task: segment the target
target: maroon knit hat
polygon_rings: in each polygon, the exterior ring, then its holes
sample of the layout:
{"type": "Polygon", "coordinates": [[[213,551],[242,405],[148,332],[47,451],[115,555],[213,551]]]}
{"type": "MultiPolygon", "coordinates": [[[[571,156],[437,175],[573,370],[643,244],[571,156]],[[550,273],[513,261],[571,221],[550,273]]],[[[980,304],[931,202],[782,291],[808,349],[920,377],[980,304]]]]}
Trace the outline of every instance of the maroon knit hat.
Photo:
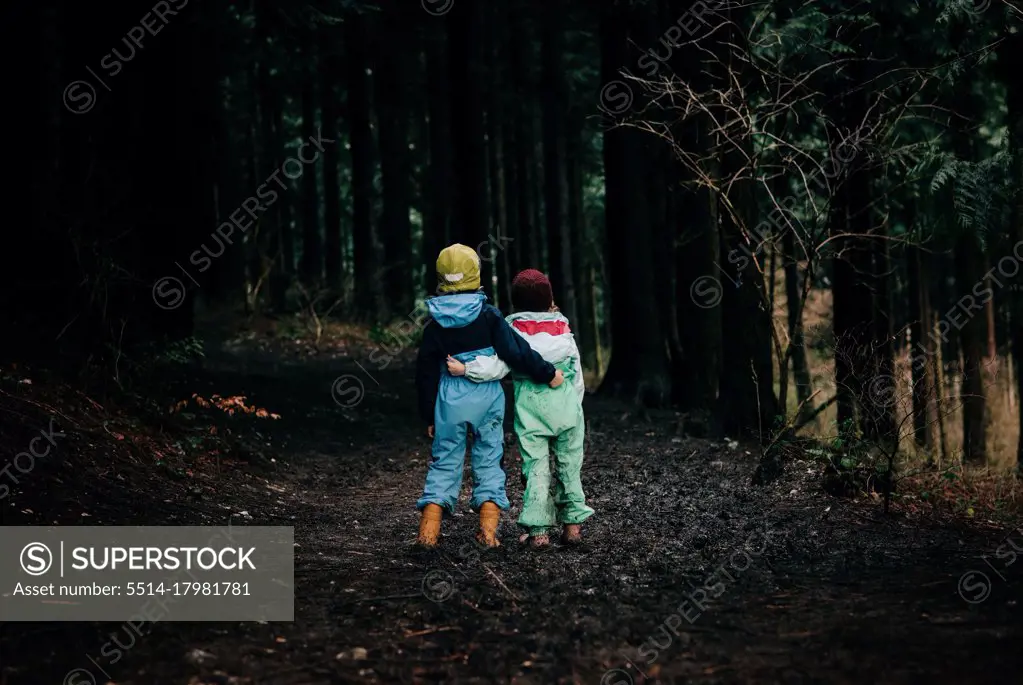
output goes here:
{"type": "Polygon", "coordinates": [[[536,269],[525,269],[513,278],[511,295],[513,308],[517,311],[548,312],[553,304],[553,296],[550,282],[546,275],[536,269]]]}

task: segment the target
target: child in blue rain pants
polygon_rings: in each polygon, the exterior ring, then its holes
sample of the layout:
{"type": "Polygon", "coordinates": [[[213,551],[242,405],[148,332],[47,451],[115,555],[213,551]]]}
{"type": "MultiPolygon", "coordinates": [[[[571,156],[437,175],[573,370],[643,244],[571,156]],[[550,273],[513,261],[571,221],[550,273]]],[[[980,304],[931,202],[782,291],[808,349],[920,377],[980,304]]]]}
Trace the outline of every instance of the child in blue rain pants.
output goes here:
{"type": "Polygon", "coordinates": [[[500,381],[475,383],[463,377],[452,376],[447,370],[446,361],[449,357],[467,364],[478,356],[496,355],[515,371],[552,387],[558,387],[564,380],[562,372],[546,361],[521,337],[513,331],[496,308],[486,303],[486,297],[480,290],[480,259],[474,250],[460,243],[443,249],[437,261],[438,295],[426,301],[431,320],[426,325],[418,355],[416,376],[420,415],[428,425],[427,434],[433,439],[431,460],[422,497],[416,502],[421,515],[418,543],[426,548],[437,545],[443,513],[453,513],[460,492],[468,430],[474,431],[471,461],[474,483],[471,506],[480,513],[480,530],[476,540],[487,547],[500,546],[496,534],[501,510],[510,507],[505,490],[505,474],[502,467],[505,397],[500,381]]]}

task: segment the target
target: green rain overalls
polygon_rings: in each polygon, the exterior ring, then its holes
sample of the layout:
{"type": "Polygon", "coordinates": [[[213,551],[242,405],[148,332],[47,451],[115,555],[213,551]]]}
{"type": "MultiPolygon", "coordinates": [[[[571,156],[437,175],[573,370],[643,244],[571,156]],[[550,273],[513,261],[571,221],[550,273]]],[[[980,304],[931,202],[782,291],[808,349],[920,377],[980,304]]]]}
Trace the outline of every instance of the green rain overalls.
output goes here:
{"type": "MultiPolygon", "coordinates": [[[[547,358],[563,373],[565,381],[556,389],[513,374],[514,398],[514,427],[523,461],[523,474],[525,485],[523,509],[517,522],[533,536],[545,534],[559,524],[579,524],[591,517],[595,511],[586,505],[581,480],[581,468],[584,455],[585,423],[582,405],[582,372],[578,353],[572,342],[573,355],[560,359],[547,358]],[[554,455],[554,468],[552,473],[550,454],[554,455]]],[[[502,377],[509,368],[499,361],[489,361],[478,358],[477,363],[467,365],[466,378],[480,382],[502,377]]],[[[556,317],[567,322],[561,314],[522,313],[506,317],[513,325],[516,318],[545,319],[556,317]]],[[[528,335],[524,335],[534,348],[543,353],[528,335]]]]}

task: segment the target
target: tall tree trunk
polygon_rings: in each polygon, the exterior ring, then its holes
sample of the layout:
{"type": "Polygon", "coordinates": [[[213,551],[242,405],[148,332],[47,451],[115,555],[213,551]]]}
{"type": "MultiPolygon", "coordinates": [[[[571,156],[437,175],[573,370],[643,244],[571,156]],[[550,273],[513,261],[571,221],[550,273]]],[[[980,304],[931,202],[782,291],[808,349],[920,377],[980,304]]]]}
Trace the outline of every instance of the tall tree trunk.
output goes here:
{"type": "MultiPolygon", "coordinates": [[[[872,270],[870,281],[872,293],[871,308],[872,321],[870,366],[873,393],[869,400],[873,405],[871,419],[868,426],[867,436],[893,450],[897,448],[899,437],[896,433],[894,411],[898,398],[898,387],[894,374],[894,358],[890,295],[891,285],[891,270],[888,250],[889,242],[886,238],[886,225],[882,223],[871,243],[872,270]]],[[[871,220],[869,214],[864,221],[871,220]]]]}
{"type": "MultiPolygon", "coordinates": [[[[302,164],[302,236],[303,240],[300,271],[300,278],[308,286],[318,285],[323,279],[323,250],[319,222],[319,203],[318,176],[315,162],[308,163],[299,159],[302,164]]],[[[322,64],[318,65],[314,47],[315,43],[311,31],[306,33],[303,43],[302,108],[302,138],[305,143],[316,139],[317,129],[316,77],[317,69],[322,69],[322,64]]],[[[314,151],[317,160],[319,156],[318,151],[314,151]]]]}
{"type": "MultiPolygon", "coordinates": [[[[593,306],[591,319],[593,323],[592,331],[595,353],[595,372],[601,381],[606,371],[605,342],[605,328],[602,324],[600,313],[604,311],[604,307],[598,308],[598,283],[603,285],[607,282],[602,278],[598,279],[598,275],[604,273],[602,256],[594,249],[593,261],[589,270],[589,285],[591,289],[591,301],[593,306]],[[599,270],[597,264],[601,264],[599,270]]],[[[606,286],[601,290],[606,293],[606,286]]]]}
{"type": "Polygon", "coordinates": [[[508,299],[510,303],[510,282],[514,275],[524,268],[524,246],[525,238],[523,230],[522,217],[529,212],[523,210],[523,182],[520,175],[524,171],[520,166],[520,148],[518,136],[522,126],[516,113],[516,104],[512,102],[509,106],[510,116],[502,117],[502,152],[506,211],[505,209],[507,239],[505,252],[508,262],[508,299]]]}
{"type": "MultiPolygon", "coordinates": [[[[943,346],[938,342],[935,347],[934,367],[936,371],[936,404],[939,420],[938,425],[940,452],[942,460],[946,459],[950,453],[947,431],[945,424],[945,414],[947,410],[946,396],[947,392],[947,376],[945,372],[946,366],[943,355],[943,346]]],[[[937,336],[937,328],[938,318],[936,314],[931,322],[931,332],[937,336]]]]}
{"type": "MultiPolygon", "coordinates": [[[[666,290],[674,299],[674,342],[668,343],[676,347],[672,361],[672,383],[673,401],[686,411],[703,413],[702,419],[712,419],[718,396],[721,366],[722,327],[720,255],[721,243],[718,227],[717,201],[710,189],[697,183],[698,171],[679,159],[669,166],[673,190],[670,200],[667,232],[659,247],[672,249],[664,254],[673,261],[674,289],[666,290]]],[[[707,54],[705,48],[694,45],[673,49],[667,62],[670,69],[683,76],[696,92],[705,92],[712,81],[711,74],[701,59],[707,54]]],[[[692,113],[671,127],[672,134],[679,148],[705,159],[710,147],[708,118],[701,113],[692,113]]],[[[687,15],[694,3],[690,0],[668,0],[662,3],[662,17],[681,17],[687,15]]],[[[717,165],[711,162],[705,170],[714,176],[717,165]]]]}
{"type": "Polygon", "coordinates": [[[541,76],[545,217],[550,273],[555,300],[564,314],[573,322],[577,319],[575,290],[572,266],[572,247],[567,215],[567,173],[565,160],[567,103],[566,99],[567,85],[564,75],[564,29],[562,23],[567,10],[564,0],[544,0],[545,14],[542,24],[541,49],[541,76]]]}
{"type": "MultiPolygon", "coordinates": [[[[963,422],[963,459],[965,463],[983,465],[986,461],[985,419],[986,403],[983,375],[983,364],[987,343],[987,320],[981,307],[966,309],[965,302],[974,303],[973,289],[982,279],[984,272],[984,255],[976,234],[973,230],[961,230],[955,242],[954,259],[957,300],[948,318],[950,323],[958,330],[962,359],[962,383],[960,396],[963,422]]],[[[971,162],[975,155],[971,128],[978,117],[979,105],[974,99],[972,82],[968,79],[956,79],[952,101],[957,117],[952,121],[953,149],[957,159],[971,162]]],[[[954,21],[951,32],[954,45],[962,47],[967,29],[965,22],[960,19],[954,21]]]]}
{"type": "MultiPolygon", "coordinates": [[[[987,276],[984,280],[987,287],[992,289],[992,295],[984,305],[984,317],[986,324],[987,333],[985,358],[993,365],[996,361],[998,351],[996,327],[995,304],[998,293],[994,292],[997,287],[991,276],[987,276]]],[[[984,274],[993,273],[989,253],[982,253],[983,262],[981,267],[984,274]]]]}
{"type": "MultiPolygon", "coordinates": [[[[934,402],[938,421],[936,426],[938,445],[937,451],[943,463],[950,454],[949,439],[946,420],[950,414],[948,400],[949,387],[947,381],[947,353],[956,337],[940,331],[937,323],[949,309],[950,298],[948,282],[949,276],[953,271],[947,252],[936,252],[932,249],[923,255],[921,288],[925,289],[931,315],[924,319],[925,326],[922,337],[934,376],[934,402]],[[923,277],[927,274],[931,274],[930,278],[923,277]]],[[[924,204],[924,214],[930,214],[938,210],[934,207],[936,198],[932,196],[924,196],[921,200],[924,204]]]]}
{"type": "MultiPolygon", "coordinates": [[[[927,390],[926,385],[927,369],[926,360],[920,357],[921,336],[924,330],[923,308],[925,284],[920,281],[921,258],[919,246],[910,244],[905,247],[904,255],[906,262],[906,295],[909,302],[909,329],[910,387],[913,405],[913,442],[918,447],[927,448],[927,390]]],[[[913,234],[913,216],[912,213],[906,222],[906,231],[913,234]]]]}
{"type": "MultiPolygon", "coordinates": [[[[481,69],[485,63],[481,37],[485,26],[484,6],[480,3],[467,2],[456,5],[449,13],[449,63],[452,90],[451,110],[452,130],[458,134],[453,137],[453,239],[474,249],[487,240],[488,217],[484,109],[481,69]]],[[[481,262],[481,285],[492,298],[491,267],[489,262],[481,262]]]]}
{"type": "Polygon", "coordinates": [[[926,449],[932,456],[937,446],[936,435],[938,417],[936,387],[936,357],[931,324],[933,317],[928,286],[930,279],[929,254],[914,245],[906,249],[908,272],[910,307],[910,332],[911,346],[910,350],[914,438],[917,445],[926,449]]]}
{"type": "MultiPolygon", "coordinates": [[[[682,355],[673,371],[673,389],[675,400],[683,410],[696,410],[714,407],[717,401],[720,385],[723,337],[721,300],[728,282],[722,283],[722,274],[719,270],[721,247],[716,202],[710,189],[695,186],[695,177],[675,198],[677,215],[686,219],[677,225],[676,247],[674,251],[676,262],[676,300],[679,336],[682,355]]],[[[692,140],[690,149],[701,149],[696,145],[707,145],[697,139],[692,140]]]]}
{"type": "Polygon", "coordinates": [[[879,378],[873,365],[873,351],[877,342],[874,337],[873,297],[873,246],[871,242],[869,204],[863,198],[869,198],[869,181],[863,169],[853,168],[846,179],[840,180],[833,201],[831,224],[832,236],[846,235],[834,241],[837,252],[833,267],[834,271],[833,292],[836,383],[839,392],[838,405],[839,430],[844,437],[851,437],[858,426],[861,430],[868,431],[868,423],[883,409],[888,397],[887,379],[879,378]]]}
{"type": "MultiPolygon", "coordinates": [[[[645,406],[664,404],[671,396],[667,379],[669,366],[663,343],[664,339],[658,315],[653,311],[657,298],[652,270],[653,250],[646,185],[643,176],[650,158],[647,146],[651,139],[631,127],[607,127],[604,132],[606,250],[610,277],[612,358],[600,391],[631,399],[635,403],[645,406]]],[[[601,19],[601,52],[602,80],[606,83],[618,78],[617,71],[629,58],[626,47],[638,24],[634,10],[605,6],[601,19]]]]}
{"type": "Polygon", "coordinates": [[[523,117],[525,121],[524,133],[521,145],[525,148],[522,181],[524,185],[524,201],[522,208],[526,213],[525,220],[527,228],[523,231],[526,239],[526,262],[529,268],[544,269],[544,258],[545,250],[543,244],[545,232],[541,218],[542,202],[539,190],[541,174],[537,146],[538,135],[535,118],[535,103],[529,99],[524,105],[523,117]]]}
{"type": "Polygon", "coordinates": [[[573,264],[574,268],[573,279],[577,287],[577,305],[573,329],[579,348],[584,368],[596,369],[596,341],[594,335],[594,287],[591,281],[593,272],[592,263],[592,245],[586,221],[583,190],[583,123],[580,111],[575,110],[571,116],[567,137],[566,156],[568,191],[568,201],[567,212],[574,254],[573,264]]]}
{"type": "Polygon", "coordinates": [[[510,138],[514,143],[511,158],[514,180],[514,184],[509,178],[510,196],[514,194],[516,202],[509,205],[509,213],[514,215],[517,229],[514,253],[516,271],[528,268],[542,269],[540,244],[541,228],[536,219],[539,200],[536,193],[536,180],[539,165],[535,153],[537,137],[535,121],[535,102],[532,95],[537,89],[532,77],[533,65],[527,50],[533,35],[524,16],[523,5],[514,4],[509,7],[509,34],[513,37],[509,42],[509,59],[512,91],[519,95],[510,107],[512,122],[512,134],[510,138]]]}
{"type": "MultiPolygon", "coordinates": [[[[717,200],[710,188],[698,185],[698,171],[680,160],[672,174],[679,180],[672,197],[672,216],[676,217],[670,236],[675,277],[674,292],[676,324],[679,350],[672,364],[672,385],[674,401],[685,411],[703,413],[702,419],[714,419],[720,384],[722,337],[722,308],[721,238],[718,228],[717,200]]],[[[706,55],[705,47],[691,46],[673,50],[668,60],[669,69],[683,75],[696,92],[706,92],[712,81],[711,73],[702,60],[706,55]]],[[[701,113],[693,113],[672,127],[672,133],[680,149],[706,159],[711,144],[709,118],[701,113]]],[[[690,0],[668,0],[666,10],[667,16],[684,17],[694,3],[690,0]]],[[[711,161],[703,171],[715,176],[717,164],[711,161]]]]}
{"type": "Polygon", "coordinates": [[[355,308],[356,315],[367,320],[380,320],[386,318],[386,308],[380,278],[380,262],[373,220],[374,174],[375,170],[374,139],[370,121],[370,83],[366,72],[369,63],[367,45],[367,21],[355,13],[345,16],[346,63],[348,82],[348,118],[352,165],[352,219],[355,308]]]}
{"type": "MultiPolygon", "coordinates": [[[[286,310],[285,297],[290,271],[286,258],[282,236],[288,228],[290,201],[287,179],[282,179],[282,186],[273,207],[258,220],[260,237],[258,249],[261,254],[261,267],[257,278],[266,282],[271,308],[279,312],[286,310]]],[[[282,144],[280,96],[278,90],[279,79],[272,78],[270,74],[270,49],[266,48],[257,66],[257,87],[259,95],[260,124],[263,153],[261,161],[263,165],[262,174],[265,179],[280,170],[284,157],[282,144]]],[[[259,0],[257,4],[256,26],[260,45],[267,46],[274,38],[272,30],[276,16],[271,0],[259,0]]]]}
{"type": "Polygon", "coordinates": [[[495,303],[501,307],[506,302],[510,302],[512,274],[510,268],[507,220],[507,207],[505,167],[501,137],[502,131],[498,115],[488,115],[488,158],[492,222],[496,229],[495,234],[488,234],[487,242],[479,247],[485,254],[480,257],[492,259],[493,272],[499,293],[495,291],[495,303]]]}
{"type": "MultiPolygon", "coordinates": [[[[980,311],[966,313],[957,305],[951,318],[953,325],[960,329],[963,368],[962,375],[961,403],[963,418],[963,458],[966,463],[984,464],[986,460],[985,429],[985,410],[986,400],[983,379],[983,360],[986,349],[987,320],[980,311]]],[[[957,241],[955,252],[957,290],[960,296],[959,303],[964,298],[971,297],[974,286],[981,280],[983,256],[975,235],[971,232],[964,231],[957,241]]]]}
{"type": "Polygon", "coordinates": [[[674,293],[676,279],[674,255],[671,249],[676,239],[677,202],[674,190],[676,186],[674,160],[671,148],[656,141],[650,148],[649,174],[647,178],[647,191],[653,254],[651,262],[654,276],[654,288],[659,305],[655,310],[660,319],[660,328],[664,336],[663,345],[667,351],[670,370],[678,364],[682,357],[675,298],[667,296],[674,293]]]}
{"type": "MultiPolygon", "coordinates": [[[[859,429],[866,433],[888,410],[885,404],[890,396],[888,379],[877,377],[875,326],[873,307],[876,278],[874,259],[871,189],[870,177],[862,158],[855,158],[842,165],[842,170],[831,182],[833,190],[829,227],[835,252],[833,263],[833,298],[837,403],[839,434],[848,439],[853,438],[859,429]]],[[[845,160],[848,153],[842,138],[863,125],[870,108],[863,84],[868,81],[867,67],[855,60],[843,80],[833,77],[827,85],[835,93],[832,123],[828,125],[828,139],[833,142],[829,153],[832,160],[845,160]]],[[[866,54],[870,49],[861,43],[858,52],[866,54]]]]}
{"type": "MultiPolygon", "coordinates": [[[[268,288],[271,309],[283,310],[284,302],[283,294],[286,287],[286,282],[280,241],[282,206],[287,204],[286,191],[282,188],[275,206],[261,216],[258,223],[260,263],[259,272],[256,276],[257,281],[263,281],[265,275],[268,288]]],[[[261,160],[265,177],[280,168],[281,158],[276,142],[274,119],[275,105],[273,101],[274,85],[270,82],[268,66],[265,59],[258,64],[260,103],[260,125],[263,154],[261,160]]]]}
{"type": "MultiPolygon", "coordinates": [[[[282,190],[282,201],[278,206],[280,210],[278,226],[278,244],[281,257],[281,277],[277,279],[273,289],[278,308],[283,311],[285,291],[294,279],[296,262],[295,255],[295,243],[293,229],[293,214],[295,205],[293,184],[285,177],[286,190],[282,190]]],[[[274,143],[281,161],[288,159],[285,143],[287,132],[284,122],[284,110],[285,102],[283,94],[277,94],[273,101],[274,107],[273,114],[275,139],[274,143]]],[[[289,171],[294,171],[294,167],[289,167],[289,171]]]]}
{"type": "MultiPolygon", "coordinates": [[[[215,222],[218,227],[227,222],[231,222],[230,216],[242,203],[256,185],[246,185],[245,174],[237,171],[240,162],[248,159],[246,135],[233,136],[227,121],[228,114],[225,110],[219,109],[214,133],[212,158],[217,161],[217,169],[214,196],[216,213],[215,222]]],[[[211,272],[214,284],[205,295],[234,304],[244,301],[245,265],[245,240],[247,232],[236,231],[227,234],[225,253],[220,259],[224,262],[211,272]]],[[[219,63],[220,45],[215,43],[217,54],[210,56],[219,63]]],[[[243,114],[243,123],[235,125],[247,132],[248,126],[243,114]]],[[[249,77],[248,71],[241,71],[240,78],[245,79],[249,77]]]]}
{"type": "MultiPolygon", "coordinates": [[[[722,308],[722,322],[742,321],[744,326],[743,336],[723,334],[719,394],[717,412],[718,423],[726,434],[754,437],[765,441],[770,439],[770,430],[780,410],[773,386],[771,319],[766,309],[765,283],[760,274],[752,269],[751,275],[736,274],[737,287],[729,283],[723,285],[722,308]]],[[[721,218],[721,251],[726,254],[744,245],[743,233],[752,228],[755,209],[752,181],[740,180],[731,184],[726,200],[731,207],[725,206],[726,198],[721,197],[718,210],[721,218]]],[[[724,179],[732,178],[741,172],[745,157],[740,150],[726,149],[721,162],[724,179]]],[[[731,142],[721,142],[725,146],[732,146],[731,142]]]]}
{"type": "MultiPolygon", "coordinates": [[[[424,37],[426,56],[428,92],[427,103],[429,114],[429,173],[426,187],[426,211],[424,215],[424,259],[426,266],[424,277],[424,286],[427,293],[434,293],[437,284],[435,262],[440,250],[451,242],[450,218],[451,214],[451,136],[449,107],[454,101],[449,86],[449,71],[447,62],[445,33],[441,31],[427,31],[424,37]]],[[[433,20],[447,23],[447,16],[433,20]]]]}
{"type": "MultiPolygon", "coordinates": [[[[247,232],[245,238],[246,264],[246,314],[254,314],[258,308],[258,293],[257,288],[263,269],[260,251],[260,243],[264,222],[260,220],[255,222],[254,227],[247,232]]],[[[249,100],[247,139],[248,154],[247,159],[247,188],[257,188],[262,181],[260,174],[261,165],[259,145],[260,135],[260,121],[257,97],[253,96],[249,100]]],[[[256,93],[258,81],[258,68],[254,66],[248,72],[252,92],[256,93]]]]}
{"type": "Polygon", "coordinates": [[[537,154],[537,142],[539,138],[536,119],[536,96],[538,85],[534,79],[534,63],[527,49],[533,36],[530,25],[523,15],[523,5],[512,5],[510,9],[511,34],[519,38],[510,42],[509,51],[513,90],[522,95],[513,106],[515,125],[514,137],[516,141],[514,164],[517,183],[519,233],[522,239],[517,247],[518,269],[530,268],[543,269],[543,227],[539,220],[541,201],[538,191],[540,171],[540,163],[537,154]]]}
{"type": "MultiPolygon", "coordinates": [[[[810,404],[809,399],[812,393],[812,388],[805,343],[802,320],[804,305],[803,288],[793,227],[788,227],[784,232],[782,241],[784,278],[787,304],[787,320],[790,350],[789,355],[792,361],[792,368],[797,400],[801,409],[799,418],[802,419],[810,415],[813,408],[810,404]]],[[[787,398],[782,397],[781,402],[787,402],[787,398]]]]}
{"type": "MultiPolygon", "coordinates": [[[[788,217],[785,224],[780,227],[782,233],[781,252],[783,283],[786,300],[786,322],[789,342],[779,365],[779,402],[787,415],[789,359],[791,363],[798,411],[796,418],[799,425],[812,417],[814,408],[810,400],[812,390],[803,327],[806,285],[803,281],[800,266],[801,256],[797,250],[796,232],[803,226],[792,217],[788,217]]],[[[790,197],[790,185],[788,174],[778,174],[772,183],[772,195],[776,203],[785,203],[784,198],[790,197]]],[[[790,20],[794,9],[792,0],[781,0],[775,3],[776,24],[781,31],[790,20]]],[[[782,138],[787,137],[792,115],[786,111],[773,122],[774,134],[782,138]]],[[[784,168],[785,159],[777,160],[784,168]]],[[[807,270],[813,263],[808,259],[807,270]]],[[[772,318],[775,311],[772,305],[772,318]]]]}
{"type": "Polygon", "coordinates": [[[374,81],[379,127],[380,161],[383,191],[380,235],[384,246],[384,292],[389,305],[400,315],[411,311],[414,287],[412,280],[412,235],[410,219],[412,167],[409,146],[410,115],[406,95],[411,69],[407,63],[409,51],[414,48],[413,32],[405,29],[409,19],[398,9],[390,9],[383,14],[383,34],[389,38],[379,44],[377,55],[378,69],[374,81]]]}
{"type": "Polygon", "coordinates": [[[544,193],[544,187],[545,172],[543,168],[542,121],[538,103],[533,103],[530,110],[535,143],[532,153],[535,164],[535,168],[532,180],[533,184],[532,191],[534,198],[533,208],[534,212],[532,221],[537,228],[537,234],[535,244],[538,254],[537,269],[549,273],[550,269],[550,259],[546,221],[546,211],[544,193]]]}
{"type": "MultiPolygon", "coordinates": [[[[324,173],[324,253],[326,285],[333,293],[340,295],[344,285],[343,254],[342,250],[343,232],[341,223],[340,142],[326,146],[323,153],[324,173]]],[[[320,54],[322,63],[320,88],[321,100],[321,112],[323,136],[332,139],[340,139],[340,109],[335,84],[343,78],[342,59],[337,46],[341,32],[325,28],[320,30],[320,54]]]]}
{"type": "MultiPolygon", "coordinates": [[[[412,279],[414,302],[433,293],[434,283],[425,284],[436,275],[431,263],[436,257],[436,252],[431,254],[435,238],[429,237],[427,218],[431,210],[432,200],[429,196],[430,152],[430,143],[431,129],[429,115],[428,74],[426,60],[425,35],[419,36],[422,53],[413,65],[415,71],[414,79],[425,85],[410,104],[413,121],[413,133],[411,145],[412,175],[411,187],[413,211],[418,213],[420,220],[420,228],[417,238],[413,240],[412,259],[418,279],[412,279]]],[[[439,241],[437,242],[437,253],[440,249],[439,241]]],[[[413,225],[413,234],[417,232],[413,225]]]]}
{"type": "Polygon", "coordinates": [[[511,268],[508,216],[507,185],[504,135],[506,130],[504,113],[505,107],[504,97],[508,87],[501,58],[501,49],[506,43],[505,32],[507,21],[507,6],[496,2],[489,10],[487,57],[491,76],[487,83],[487,109],[488,173],[490,188],[492,225],[496,230],[496,235],[488,234],[488,243],[483,249],[489,249],[497,283],[495,302],[499,307],[510,302],[512,273],[511,268]]]}
{"type": "MultiPolygon", "coordinates": [[[[767,441],[780,408],[773,386],[772,325],[771,313],[767,309],[767,299],[764,278],[753,267],[748,275],[736,274],[735,285],[725,284],[722,302],[722,322],[744,321],[744,334],[740,336],[724,334],[721,360],[720,391],[716,411],[718,422],[726,434],[748,436],[767,441]]],[[[718,194],[721,249],[726,255],[742,247],[755,223],[756,209],[755,186],[746,160],[752,158],[752,141],[745,133],[739,137],[719,138],[721,177],[729,191],[718,194]]],[[[727,8],[726,12],[729,22],[716,49],[726,77],[735,73],[737,62],[734,51],[743,41],[742,36],[748,15],[747,10],[727,8]]]]}

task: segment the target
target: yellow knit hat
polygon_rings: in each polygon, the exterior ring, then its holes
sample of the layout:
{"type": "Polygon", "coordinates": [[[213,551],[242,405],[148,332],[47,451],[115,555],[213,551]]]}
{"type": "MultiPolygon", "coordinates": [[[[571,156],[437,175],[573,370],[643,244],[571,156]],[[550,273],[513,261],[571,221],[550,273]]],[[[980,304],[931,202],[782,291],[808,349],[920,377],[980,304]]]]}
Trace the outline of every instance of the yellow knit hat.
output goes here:
{"type": "Polygon", "coordinates": [[[436,267],[438,282],[438,291],[444,293],[476,290],[480,288],[480,259],[476,252],[471,248],[461,244],[454,244],[445,248],[441,251],[436,263],[436,267]]]}

